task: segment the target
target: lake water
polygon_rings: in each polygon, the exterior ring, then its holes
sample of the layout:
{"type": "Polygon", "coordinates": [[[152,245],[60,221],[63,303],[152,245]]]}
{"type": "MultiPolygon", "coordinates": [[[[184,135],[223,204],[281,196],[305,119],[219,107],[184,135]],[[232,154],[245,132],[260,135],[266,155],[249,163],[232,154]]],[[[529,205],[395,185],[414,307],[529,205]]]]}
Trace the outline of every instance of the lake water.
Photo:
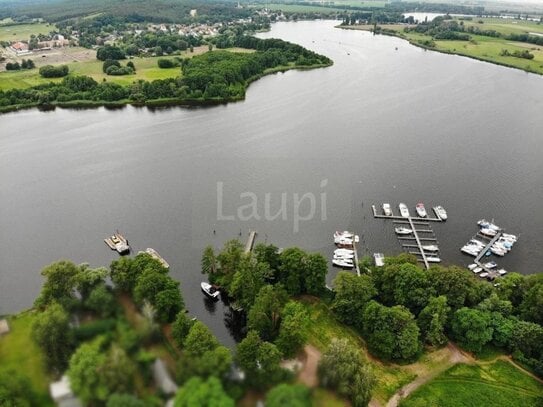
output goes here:
{"type": "Polygon", "coordinates": [[[227,240],[257,229],[260,239],[284,248],[295,245],[331,256],[333,231],[349,229],[361,234],[361,255],[381,251],[390,256],[401,251],[390,222],[372,219],[371,204],[407,202],[412,211],[419,200],[429,206],[441,204],[449,211],[449,221],[434,225],[445,263],[468,264],[470,259],[458,250],[476,231],[476,219],[491,218],[512,233],[522,235],[510,254],[497,262],[506,269],[527,274],[539,272],[543,263],[543,159],[543,77],[465,58],[424,51],[396,38],[333,28],[335,21],[279,23],[261,37],[277,37],[295,42],[331,57],[336,63],[329,68],[304,72],[294,71],[269,76],[251,84],[244,102],[209,108],[149,110],[145,108],[79,110],[25,111],[0,116],[0,315],[30,307],[41,286],[40,268],[62,257],[96,266],[107,265],[116,257],[102,241],[117,229],[125,234],[136,251],[153,246],[171,265],[171,274],[180,281],[189,312],[210,326],[224,344],[234,345],[226,306],[206,301],[199,288],[201,251],[209,243],[218,248],[227,240]],[[267,220],[280,209],[284,198],[286,211],[274,220],[267,220]],[[258,206],[255,214],[243,206],[254,200],[258,206]]]}

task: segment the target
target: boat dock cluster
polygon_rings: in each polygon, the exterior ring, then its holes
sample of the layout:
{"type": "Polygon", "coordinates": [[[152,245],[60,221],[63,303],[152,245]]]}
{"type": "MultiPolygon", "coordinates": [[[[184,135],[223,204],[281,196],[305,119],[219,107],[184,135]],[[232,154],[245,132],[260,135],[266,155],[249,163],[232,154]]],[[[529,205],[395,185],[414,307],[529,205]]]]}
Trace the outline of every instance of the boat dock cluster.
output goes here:
{"type": "Polygon", "coordinates": [[[338,247],[334,252],[332,260],[332,264],[337,267],[348,269],[356,268],[357,274],[360,275],[356,245],[359,241],[359,236],[351,232],[347,231],[339,232],[337,230],[334,234],[334,244],[338,247]]]}
{"type": "Polygon", "coordinates": [[[497,277],[505,275],[508,272],[504,269],[498,269],[498,264],[494,261],[482,261],[483,259],[493,255],[501,257],[505,256],[512,248],[514,244],[518,239],[515,235],[505,233],[503,229],[492,222],[482,219],[477,222],[479,230],[460,250],[466,254],[475,257],[474,263],[468,265],[468,269],[481,278],[485,278],[491,281],[497,277]]]}
{"type": "Polygon", "coordinates": [[[447,218],[447,213],[442,206],[435,206],[432,209],[436,217],[429,216],[423,203],[418,203],[415,208],[417,216],[411,216],[408,208],[406,204],[402,203],[398,205],[400,216],[395,216],[389,203],[384,203],[382,206],[383,213],[379,214],[375,205],[372,205],[373,214],[375,218],[391,219],[396,226],[395,232],[404,250],[411,254],[415,255],[420,262],[428,269],[431,263],[440,263],[439,250],[437,239],[434,232],[430,226],[430,221],[439,222],[444,222],[447,218]]]}

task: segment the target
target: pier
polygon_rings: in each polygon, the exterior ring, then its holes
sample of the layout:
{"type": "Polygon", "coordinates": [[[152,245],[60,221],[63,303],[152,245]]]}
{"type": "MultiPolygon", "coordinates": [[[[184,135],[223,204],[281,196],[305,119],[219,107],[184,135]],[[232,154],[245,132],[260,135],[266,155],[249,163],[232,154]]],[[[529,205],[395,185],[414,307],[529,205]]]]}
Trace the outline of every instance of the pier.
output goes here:
{"type": "Polygon", "coordinates": [[[358,257],[356,244],[356,240],[354,239],[353,238],[353,242],[354,260],[355,260],[354,262],[357,274],[360,278],[360,270],[358,262],[358,257]]]}
{"type": "Polygon", "coordinates": [[[420,240],[418,236],[418,231],[416,230],[414,225],[411,219],[411,217],[407,218],[410,224],[420,252],[418,255],[421,256],[426,269],[429,269],[430,267],[428,262],[420,240]]]}
{"type": "Polygon", "coordinates": [[[248,239],[246,244],[245,247],[244,253],[246,253],[246,254],[251,252],[254,246],[255,238],[256,240],[257,232],[255,231],[250,231],[248,239]]]}
{"type": "MultiPolygon", "coordinates": [[[[402,216],[395,216],[393,212],[391,216],[388,216],[383,214],[379,214],[377,213],[377,209],[375,205],[372,205],[372,209],[374,218],[389,219],[406,221],[408,219],[402,216]]],[[[436,217],[427,217],[423,218],[419,217],[410,217],[411,220],[417,221],[430,222],[430,221],[435,222],[444,222],[444,220],[440,218],[436,217]]]]}

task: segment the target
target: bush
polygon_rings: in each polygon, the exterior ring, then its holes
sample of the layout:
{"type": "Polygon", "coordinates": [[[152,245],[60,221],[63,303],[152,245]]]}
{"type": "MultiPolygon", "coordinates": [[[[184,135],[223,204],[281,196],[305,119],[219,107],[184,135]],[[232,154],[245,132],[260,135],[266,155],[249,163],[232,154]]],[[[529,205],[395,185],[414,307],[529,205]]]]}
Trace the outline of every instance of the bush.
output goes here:
{"type": "Polygon", "coordinates": [[[66,76],[69,72],[69,69],[67,65],[54,66],[50,65],[47,65],[43,66],[39,69],[39,73],[42,77],[47,78],[55,78],[62,77],[66,76]]]}
{"type": "Polygon", "coordinates": [[[118,67],[114,65],[107,68],[106,73],[108,75],[116,76],[129,75],[134,73],[132,69],[126,66],[124,67],[118,67]]]}
{"type": "Polygon", "coordinates": [[[115,329],[116,325],[116,319],[102,319],[78,327],[74,329],[74,333],[75,337],[78,341],[85,341],[95,337],[101,334],[104,334],[111,331],[115,329]]]}
{"type": "Polygon", "coordinates": [[[120,69],[121,65],[117,60],[107,59],[103,64],[103,68],[102,68],[104,73],[107,73],[107,69],[110,67],[114,66],[120,69]]]}
{"type": "Polygon", "coordinates": [[[168,68],[172,68],[178,66],[178,65],[175,60],[160,58],[157,62],[159,68],[164,69],[168,68]]]}
{"type": "Polygon", "coordinates": [[[119,48],[115,46],[107,45],[103,47],[102,47],[97,50],[97,52],[96,56],[98,60],[106,61],[107,60],[116,60],[125,59],[125,53],[119,48]]]}
{"type": "Polygon", "coordinates": [[[13,63],[7,63],[6,66],[6,70],[20,70],[21,68],[20,64],[17,62],[13,63]]]}

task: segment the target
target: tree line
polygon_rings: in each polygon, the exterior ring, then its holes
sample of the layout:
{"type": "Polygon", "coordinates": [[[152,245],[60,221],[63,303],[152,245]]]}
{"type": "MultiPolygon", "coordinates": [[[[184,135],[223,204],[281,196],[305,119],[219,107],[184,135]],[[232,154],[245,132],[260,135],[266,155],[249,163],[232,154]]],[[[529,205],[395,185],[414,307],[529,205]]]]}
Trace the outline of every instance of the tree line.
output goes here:
{"type": "MultiPolygon", "coordinates": [[[[0,109],[7,110],[14,107],[46,106],[59,103],[88,101],[98,103],[102,102],[141,103],[163,99],[172,101],[225,101],[244,99],[246,89],[250,81],[266,73],[268,69],[331,65],[331,60],[325,56],[319,55],[298,45],[280,40],[263,40],[246,36],[241,36],[236,39],[236,46],[253,49],[257,52],[249,53],[238,53],[223,51],[214,51],[181,60],[182,77],[151,81],[138,80],[127,86],[106,82],[98,83],[88,76],[68,76],[59,83],[48,83],[25,89],[14,89],[0,92],[0,109]]],[[[40,68],[40,75],[50,77],[65,76],[68,72],[68,67],[64,65],[57,67],[48,66],[40,68]]],[[[99,57],[114,60],[122,56],[112,47],[105,47],[99,57]]],[[[122,69],[107,67],[112,70],[122,69]]]]}

